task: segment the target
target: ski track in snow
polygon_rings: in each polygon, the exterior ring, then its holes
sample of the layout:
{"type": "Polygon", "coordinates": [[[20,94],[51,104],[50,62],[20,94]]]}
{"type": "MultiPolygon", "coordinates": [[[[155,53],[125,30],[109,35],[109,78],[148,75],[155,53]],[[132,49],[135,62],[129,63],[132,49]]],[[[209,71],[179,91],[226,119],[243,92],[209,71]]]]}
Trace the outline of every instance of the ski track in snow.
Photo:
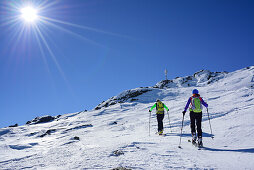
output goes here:
{"type": "MultiPolygon", "coordinates": [[[[97,169],[112,169],[118,167],[125,167],[133,169],[155,170],[168,169],[253,169],[254,165],[254,118],[253,114],[254,106],[254,89],[252,88],[254,76],[254,66],[249,69],[243,69],[228,74],[211,84],[207,85],[203,84],[206,79],[203,74],[196,80],[202,84],[197,87],[205,101],[209,103],[209,115],[213,133],[215,139],[212,138],[207,112],[203,108],[203,124],[202,122],[204,147],[200,151],[187,140],[191,139],[189,123],[189,115],[185,113],[183,131],[181,142],[182,149],[178,148],[180,140],[180,130],[182,123],[182,111],[194,87],[179,87],[160,89],[154,89],[134,98],[139,101],[120,103],[98,110],[94,110],[63,115],[59,120],[41,124],[31,125],[27,125],[11,128],[4,128],[0,129],[0,169],[97,169]],[[165,114],[164,123],[165,136],[159,136],[155,134],[157,127],[156,114],[152,112],[149,137],[149,114],[148,109],[153,105],[156,98],[161,98],[169,109],[170,125],[167,113],[165,114]],[[81,140],[74,140],[75,135],[81,140]]],[[[180,81],[178,77],[176,82],[180,81]]]]}

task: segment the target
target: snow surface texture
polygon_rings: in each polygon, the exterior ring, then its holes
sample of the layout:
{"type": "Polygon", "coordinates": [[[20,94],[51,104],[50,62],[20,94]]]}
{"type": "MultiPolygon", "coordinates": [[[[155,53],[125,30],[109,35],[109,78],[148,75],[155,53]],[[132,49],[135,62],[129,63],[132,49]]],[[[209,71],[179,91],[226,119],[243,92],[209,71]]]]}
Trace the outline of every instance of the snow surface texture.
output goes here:
{"type": "Polygon", "coordinates": [[[254,66],[229,73],[213,73],[203,70],[191,76],[160,82],[154,87],[138,88],[124,92],[99,105],[97,109],[85,112],[67,114],[48,122],[0,129],[0,169],[107,169],[111,169],[119,167],[125,167],[129,169],[149,169],[153,170],[170,169],[187,169],[192,168],[199,169],[254,169],[254,163],[254,66]],[[203,98],[209,105],[209,112],[214,138],[212,140],[207,112],[203,109],[203,139],[204,147],[201,151],[192,146],[187,140],[191,139],[189,124],[189,114],[185,115],[181,145],[182,149],[178,148],[180,139],[180,131],[182,123],[182,112],[185,105],[192,92],[193,88],[197,88],[203,98]],[[164,128],[165,136],[156,136],[157,126],[156,116],[153,110],[150,127],[151,131],[149,137],[149,109],[154,103],[156,98],[160,98],[169,108],[170,126],[167,113],[164,119],[164,128]]]}

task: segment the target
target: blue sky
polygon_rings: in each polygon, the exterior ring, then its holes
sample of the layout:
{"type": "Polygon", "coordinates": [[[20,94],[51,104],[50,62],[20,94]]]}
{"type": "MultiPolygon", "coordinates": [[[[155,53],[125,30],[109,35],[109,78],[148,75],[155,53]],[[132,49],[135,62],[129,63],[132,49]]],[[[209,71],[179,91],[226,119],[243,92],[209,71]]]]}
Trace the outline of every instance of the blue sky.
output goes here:
{"type": "Polygon", "coordinates": [[[168,69],[168,78],[172,79],[176,77],[191,75],[195,72],[205,68],[211,71],[234,71],[254,64],[253,48],[254,44],[254,1],[248,0],[162,0],[66,0],[43,3],[43,1],[12,1],[2,0],[0,4],[0,86],[1,93],[0,118],[0,128],[17,123],[21,125],[37,116],[48,115],[55,115],[75,112],[92,109],[101,102],[125,90],[139,87],[152,86],[164,78],[164,70],[168,69]],[[31,26],[18,18],[16,22],[12,21],[20,15],[19,8],[29,3],[35,6],[40,5],[44,7],[38,14],[47,18],[49,22],[37,22],[35,26],[31,26]],[[40,35],[35,27],[39,27],[40,35]]]}

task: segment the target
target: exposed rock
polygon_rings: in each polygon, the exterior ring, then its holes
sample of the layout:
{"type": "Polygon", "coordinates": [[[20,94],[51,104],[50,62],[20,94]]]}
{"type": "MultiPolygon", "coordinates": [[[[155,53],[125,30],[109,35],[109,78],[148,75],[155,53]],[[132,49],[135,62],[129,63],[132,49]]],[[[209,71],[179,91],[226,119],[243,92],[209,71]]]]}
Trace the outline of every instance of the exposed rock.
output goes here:
{"type": "Polygon", "coordinates": [[[108,124],[110,125],[116,125],[118,123],[115,121],[110,123],[108,124]]]}
{"type": "Polygon", "coordinates": [[[34,124],[45,123],[53,121],[55,118],[55,117],[50,116],[46,115],[48,116],[36,117],[36,118],[32,120],[27,122],[26,124],[30,125],[34,124]]]}
{"type": "Polygon", "coordinates": [[[18,126],[17,122],[15,125],[11,125],[8,127],[18,127],[18,126]]]}
{"type": "Polygon", "coordinates": [[[47,135],[51,135],[51,133],[53,133],[57,130],[55,129],[50,129],[48,130],[43,134],[38,137],[43,137],[47,135]]]}
{"type": "Polygon", "coordinates": [[[39,132],[34,132],[30,133],[24,136],[29,136],[29,137],[37,135],[39,132]]]}
{"type": "Polygon", "coordinates": [[[151,91],[151,89],[147,88],[143,88],[144,87],[135,89],[129,90],[127,90],[117,96],[112,97],[106,101],[104,101],[101,103],[96,107],[95,106],[95,110],[98,110],[102,108],[103,107],[108,107],[114,105],[118,103],[123,103],[127,101],[134,102],[132,101],[137,101],[139,100],[135,97],[137,97],[149,91],[151,91]]]}
{"type": "Polygon", "coordinates": [[[74,139],[72,140],[80,140],[80,138],[76,136],[72,138],[74,139]]]}
{"type": "Polygon", "coordinates": [[[163,89],[165,87],[169,84],[173,83],[173,80],[163,80],[161,81],[154,86],[154,88],[158,88],[163,89]]]}
{"type": "Polygon", "coordinates": [[[91,124],[87,124],[78,126],[68,129],[67,129],[63,132],[61,133],[65,133],[69,131],[76,130],[89,127],[93,127],[93,125],[91,124]]]}
{"type": "Polygon", "coordinates": [[[120,150],[113,151],[113,154],[111,155],[116,156],[124,155],[124,152],[120,150]]]}
{"type": "Polygon", "coordinates": [[[60,118],[61,116],[62,115],[58,115],[54,118],[60,118]]]}

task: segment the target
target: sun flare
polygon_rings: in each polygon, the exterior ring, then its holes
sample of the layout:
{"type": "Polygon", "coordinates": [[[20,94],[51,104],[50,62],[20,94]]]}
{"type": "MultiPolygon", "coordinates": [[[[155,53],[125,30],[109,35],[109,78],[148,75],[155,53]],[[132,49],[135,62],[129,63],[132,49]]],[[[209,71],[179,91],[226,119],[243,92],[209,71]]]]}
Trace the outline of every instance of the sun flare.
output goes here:
{"type": "Polygon", "coordinates": [[[31,23],[35,22],[38,18],[37,11],[38,13],[37,9],[27,6],[29,7],[25,7],[20,10],[21,14],[21,18],[25,21],[29,23],[31,23]]]}

